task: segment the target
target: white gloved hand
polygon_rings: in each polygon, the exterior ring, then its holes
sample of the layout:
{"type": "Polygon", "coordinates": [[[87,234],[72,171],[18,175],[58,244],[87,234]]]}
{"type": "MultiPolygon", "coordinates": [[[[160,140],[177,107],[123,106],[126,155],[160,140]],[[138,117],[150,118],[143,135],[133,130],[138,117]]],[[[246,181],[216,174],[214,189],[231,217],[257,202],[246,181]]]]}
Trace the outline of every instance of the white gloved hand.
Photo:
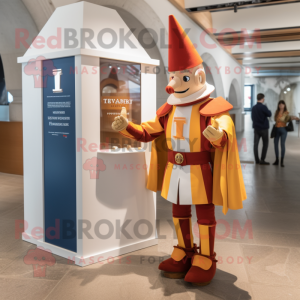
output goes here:
{"type": "Polygon", "coordinates": [[[219,124],[218,121],[213,119],[213,121],[212,125],[210,125],[203,131],[203,135],[211,142],[213,142],[219,139],[223,136],[224,133],[222,129],[219,128],[219,124]]]}
{"type": "Polygon", "coordinates": [[[122,107],[122,110],[120,116],[115,117],[114,122],[112,124],[112,129],[116,131],[121,131],[127,128],[128,125],[127,112],[125,107],[122,107]]]}

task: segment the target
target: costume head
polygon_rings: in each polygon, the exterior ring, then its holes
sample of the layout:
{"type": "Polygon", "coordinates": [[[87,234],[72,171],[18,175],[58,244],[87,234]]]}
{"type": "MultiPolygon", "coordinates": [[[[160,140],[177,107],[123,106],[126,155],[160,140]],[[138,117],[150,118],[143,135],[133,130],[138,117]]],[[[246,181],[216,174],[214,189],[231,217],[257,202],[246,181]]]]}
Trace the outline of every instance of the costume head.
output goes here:
{"type": "Polygon", "coordinates": [[[169,77],[169,83],[165,90],[171,95],[168,99],[168,103],[172,105],[189,103],[205,97],[209,95],[214,91],[214,87],[206,83],[206,78],[204,69],[202,63],[203,61],[193,44],[173,15],[169,15],[169,55],[168,60],[170,76],[169,77]]]}

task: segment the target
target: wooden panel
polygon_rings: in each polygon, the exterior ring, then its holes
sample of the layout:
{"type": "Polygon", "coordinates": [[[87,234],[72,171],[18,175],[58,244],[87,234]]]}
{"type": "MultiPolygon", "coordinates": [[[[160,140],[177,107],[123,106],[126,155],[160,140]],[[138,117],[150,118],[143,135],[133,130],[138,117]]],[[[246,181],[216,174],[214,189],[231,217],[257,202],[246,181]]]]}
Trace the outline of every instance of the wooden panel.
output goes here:
{"type": "Polygon", "coordinates": [[[203,27],[207,28],[208,29],[213,28],[212,17],[210,12],[208,11],[206,12],[199,12],[193,13],[193,19],[196,20],[203,25],[203,27]]]}
{"type": "Polygon", "coordinates": [[[282,51],[264,52],[259,52],[243,53],[239,53],[233,54],[236,59],[250,58],[254,59],[261,58],[269,58],[288,57],[298,57],[300,56],[300,52],[299,50],[295,50],[293,51],[282,51]]]}
{"type": "MultiPolygon", "coordinates": [[[[192,14],[186,11],[185,7],[185,3],[184,0],[168,0],[169,2],[175,6],[178,10],[186,15],[190,18],[204,30],[206,31],[206,24],[210,24],[208,28],[212,28],[212,18],[210,22],[206,20],[208,19],[208,14],[206,14],[206,19],[203,23],[203,21],[200,17],[199,13],[196,13],[192,14]]],[[[212,36],[215,41],[217,41],[213,34],[209,33],[208,34],[208,35],[212,36]]],[[[208,13],[210,14],[209,11],[208,13]]]]}
{"type": "Polygon", "coordinates": [[[216,33],[215,35],[221,45],[230,45],[231,47],[237,45],[243,45],[249,39],[254,42],[261,43],[271,42],[288,41],[295,41],[300,40],[300,26],[295,28],[282,28],[263,30],[256,30],[250,33],[238,32],[225,32],[221,34],[216,33]]]}
{"type": "Polygon", "coordinates": [[[300,66],[298,67],[283,67],[277,66],[275,67],[261,67],[260,66],[259,71],[266,70],[273,70],[280,71],[278,70],[287,71],[293,72],[291,71],[298,72],[300,71],[300,66]]]}
{"type": "Polygon", "coordinates": [[[176,2],[180,7],[184,9],[185,7],[185,0],[174,0],[174,2],[176,2]]]}
{"type": "Polygon", "coordinates": [[[22,126],[22,122],[0,122],[0,172],[21,175],[23,175],[23,139],[22,126]]]}

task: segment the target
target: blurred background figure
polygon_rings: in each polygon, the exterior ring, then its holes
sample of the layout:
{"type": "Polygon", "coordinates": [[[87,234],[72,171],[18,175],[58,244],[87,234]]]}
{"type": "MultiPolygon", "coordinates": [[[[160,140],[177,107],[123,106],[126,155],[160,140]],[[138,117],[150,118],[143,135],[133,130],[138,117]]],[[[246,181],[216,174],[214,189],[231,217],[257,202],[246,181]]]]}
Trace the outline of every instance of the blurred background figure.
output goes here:
{"type": "Polygon", "coordinates": [[[253,106],[251,115],[253,123],[254,133],[254,153],[256,164],[267,165],[271,164],[265,161],[268,148],[269,136],[269,122],[268,117],[271,117],[272,113],[271,112],[266,105],[263,105],[265,98],[264,94],[260,93],[257,96],[257,104],[253,106]],[[263,145],[261,159],[259,159],[258,151],[258,147],[260,139],[262,137],[263,145]]]}
{"type": "Polygon", "coordinates": [[[286,104],[284,100],[279,100],[278,105],[274,118],[276,123],[275,126],[276,130],[276,134],[274,140],[274,146],[276,157],[276,161],[272,164],[274,165],[278,165],[279,163],[279,140],[280,138],[281,146],[281,167],[284,167],[285,145],[286,140],[287,136],[287,131],[286,127],[288,122],[292,120],[298,120],[300,119],[294,116],[290,116],[289,112],[287,111],[286,104]]]}

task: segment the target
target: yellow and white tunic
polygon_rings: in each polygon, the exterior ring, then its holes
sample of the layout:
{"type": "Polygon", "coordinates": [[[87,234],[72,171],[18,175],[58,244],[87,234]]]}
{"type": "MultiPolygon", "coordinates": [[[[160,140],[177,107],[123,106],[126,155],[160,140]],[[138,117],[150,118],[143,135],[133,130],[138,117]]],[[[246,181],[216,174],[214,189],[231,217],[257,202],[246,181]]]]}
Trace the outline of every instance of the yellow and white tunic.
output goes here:
{"type": "MultiPolygon", "coordinates": [[[[127,128],[120,133],[133,139],[144,142],[148,142],[153,140],[162,134],[165,134],[167,147],[169,152],[175,151],[183,154],[207,152],[203,154],[209,154],[212,150],[212,146],[202,133],[207,126],[211,124],[211,117],[205,117],[199,113],[200,107],[212,98],[208,98],[192,105],[182,106],[170,106],[168,113],[162,116],[158,115],[153,119],[140,125],[137,125],[130,122],[127,128]]],[[[165,170],[161,195],[170,202],[183,205],[212,203],[212,185],[213,181],[212,170],[212,166],[210,162],[203,164],[179,165],[168,161],[165,170]]],[[[219,147],[223,146],[226,142],[226,133],[222,139],[214,143],[214,146],[219,147]]]]}

